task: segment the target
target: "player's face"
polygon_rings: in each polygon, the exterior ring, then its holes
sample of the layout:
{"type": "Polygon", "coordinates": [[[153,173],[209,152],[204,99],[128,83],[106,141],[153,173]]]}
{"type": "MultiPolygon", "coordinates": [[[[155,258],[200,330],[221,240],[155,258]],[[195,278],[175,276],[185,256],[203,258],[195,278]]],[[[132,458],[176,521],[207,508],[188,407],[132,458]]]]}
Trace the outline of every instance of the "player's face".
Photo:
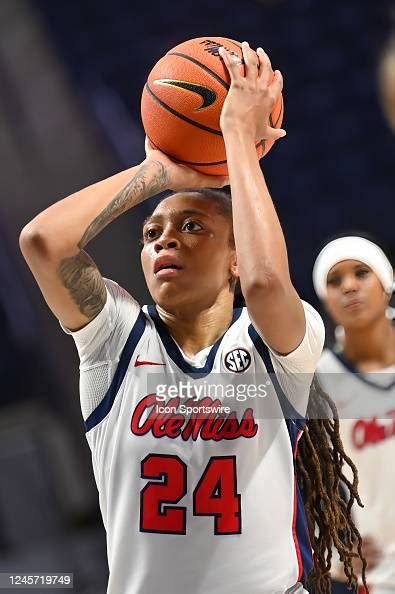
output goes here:
{"type": "Polygon", "coordinates": [[[353,260],[345,260],[332,267],[327,276],[327,296],[325,302],[329,313],[336,323],[348,328],[363,328],[385,314],[388,298],[379,279],[370,267],[359,261],[353,260]]]}
{"type": "Polygon", "coordinates": [[[145,222],[143,229],[143,247],[141,257],[144,274],[150,292],[155,302],[168,311],[176,311],[176,307],[189,306],[210,307],[216,300],[220,292],[229,290],[229,278],[237,272],[235,250],[229,243],[230,228],[227,219],[219,213],[216,204],[196,194],[190,195],[180,193],[169,197],[161,202],[150,217],[145,222]]]}

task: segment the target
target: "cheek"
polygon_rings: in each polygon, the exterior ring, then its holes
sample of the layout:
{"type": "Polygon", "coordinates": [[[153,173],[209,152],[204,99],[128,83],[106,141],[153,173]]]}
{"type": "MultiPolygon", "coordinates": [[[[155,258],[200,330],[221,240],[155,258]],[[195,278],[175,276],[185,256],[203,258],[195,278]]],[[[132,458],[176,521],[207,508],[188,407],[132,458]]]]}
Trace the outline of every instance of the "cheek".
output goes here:
{"type": "Polygon", "coordinates": [[[380,283],[380,286],[371,287],[367,293],[368,301],[377,309],[386,309],[388,302],[387,297],[380,283]]]}
{"type": "Polygon", "coordinates": [[[141,253],[141,263],[144,274],[146,277],[150,267],[151,258],[149,252],[147,248],[143,248],[142,252],[141,253]]]}
{"type": "Polygon", "coordinates": [[[341,313],[342,309],[341,300],[340,294],[333,290],[328,289],[325,301],[325,306],[328,312],[332,318],[337,318],[341,313]]]}

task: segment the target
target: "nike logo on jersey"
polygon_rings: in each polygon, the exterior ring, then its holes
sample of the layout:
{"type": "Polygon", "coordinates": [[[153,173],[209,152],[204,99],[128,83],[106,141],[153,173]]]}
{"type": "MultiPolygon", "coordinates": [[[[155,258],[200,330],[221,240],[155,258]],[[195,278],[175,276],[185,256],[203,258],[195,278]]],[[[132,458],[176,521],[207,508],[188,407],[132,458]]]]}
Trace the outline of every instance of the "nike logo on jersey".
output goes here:
{"type": "Polygon", "coordinates": [[[198,111],[210,106],[214,103],[217,97],[215,91],[208,87],[198,84],[185,81],[181,81],[172,79],[158,79],[154,81],[154,84],[164,85],[168,85],[184,89],[195,93],[199,95],[202,99],[202,104],[194,111],[198,111]]]}
{"type": "Polygon", "coordinates": [[[149,365],[162,366],[166,365],[165,363],[148,361],[143,360],[139,360],[139,355],[138,355],[135,361],[134,367],[135,365],[135,367],[143,365],[149,365]]]}

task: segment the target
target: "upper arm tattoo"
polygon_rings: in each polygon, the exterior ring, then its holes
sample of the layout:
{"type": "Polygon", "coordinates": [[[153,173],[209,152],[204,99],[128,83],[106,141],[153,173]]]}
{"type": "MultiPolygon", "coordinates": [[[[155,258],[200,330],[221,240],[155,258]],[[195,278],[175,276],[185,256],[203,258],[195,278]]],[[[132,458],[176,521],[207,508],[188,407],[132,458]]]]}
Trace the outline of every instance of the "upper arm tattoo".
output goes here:
{"type": "Polygon", "coordinates": [[[89,319],[93,319],[101,311],[105,304],[106,300],[106,288],[100,272],[94,262],[85,251],[81,250],[76,256],[66,258],[61,261],[58,270],[58,274],[63,284],[70,294],[82,314],[89,319]]]}

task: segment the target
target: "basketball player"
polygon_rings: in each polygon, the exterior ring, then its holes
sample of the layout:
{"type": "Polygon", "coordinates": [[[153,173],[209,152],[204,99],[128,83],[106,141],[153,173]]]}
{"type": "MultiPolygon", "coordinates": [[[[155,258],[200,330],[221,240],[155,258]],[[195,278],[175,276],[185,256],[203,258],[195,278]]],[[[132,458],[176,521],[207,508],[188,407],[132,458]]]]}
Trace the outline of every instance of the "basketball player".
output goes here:
{"type": "MultiPolygon", "coordinates": [[[[290,280],[285,240],[256,155],[255,139],[279,139],[285,132],[270,128],[269,113],[283,86],[280,72],[272,73],[269,59],[260,48],[256,54],[244,43],[245,77],[227,52],[220,50],[232,80],[220,119],[226,148],[233,203],[221,192],[204,188],[225,186],[227,179],[204,176],[147,147],[147,158],[139,165],[100,182],[52,205],[27,225],[20,236],[21,249],[48,304],[66,331],[74,336],[81,362],[81,404],[107,538],[110,594],[201,594],[267,594],[305,591],[302,585],[313,563],[304,508],[295,476],[296,447],[304,427],[304,418],[312,377],[325,340],[322,319],[310,305],[301,301],[290,280]],[[161,202],[144,224],[141,262],[154,305],[140,307],[133,297],[111,280],[105,280],[84,249],[88,242],[118,216],[149,197],[169,188],[176,192],[161,202]],[[197,391],[215,382],[221,387],[243,386],[253,392],[247,402],[242,391],[236,397],[200,395],[197,391]],[[248,306],[233,311],[233,290],[238,277],[248,306]]],[[[315,457],[310,471],[321,473],[313,437],[308,439],[315,457]]],[[[317,565],[317,585],[325,584],[325,565],[317,565]]],[[[336,536],[339,527],[329,519],[325,528],[331,538],[336,536]]],[[[319,452],[330,453],[322,433],[319,452]]],[[[333,512],[331,500],[324,511],[333,512]]],[[[340,510],[338,518],[348,524],[340,510]]]]}
{"type": "MultiPolygon", "coordinates": [[[[374,594],[395,594],[395,473],[393,466],[395,451],[395,335],[393,323],[386,314],[393,287],[393,270],[385,254],[376,244],[362,237],[352,236],[337,239],[326,245],[319,255],[314,266],[313,277],[315,289],[335,323],[343,328],[343,335],[335,350],[325,349],[318,367],[321,384],[336,403],[340,420],[341,434],[345,449],[351,456],[358,470],[359,478],[359,491],[365,509],[355,509],[354,519],[364,541],[364,555],[368,564],[367,578],[370,592],[374,594]]],[[[344,580],[344,572],[338,567],[333,570],[333,576],[339,580],[344,580]]]]}

